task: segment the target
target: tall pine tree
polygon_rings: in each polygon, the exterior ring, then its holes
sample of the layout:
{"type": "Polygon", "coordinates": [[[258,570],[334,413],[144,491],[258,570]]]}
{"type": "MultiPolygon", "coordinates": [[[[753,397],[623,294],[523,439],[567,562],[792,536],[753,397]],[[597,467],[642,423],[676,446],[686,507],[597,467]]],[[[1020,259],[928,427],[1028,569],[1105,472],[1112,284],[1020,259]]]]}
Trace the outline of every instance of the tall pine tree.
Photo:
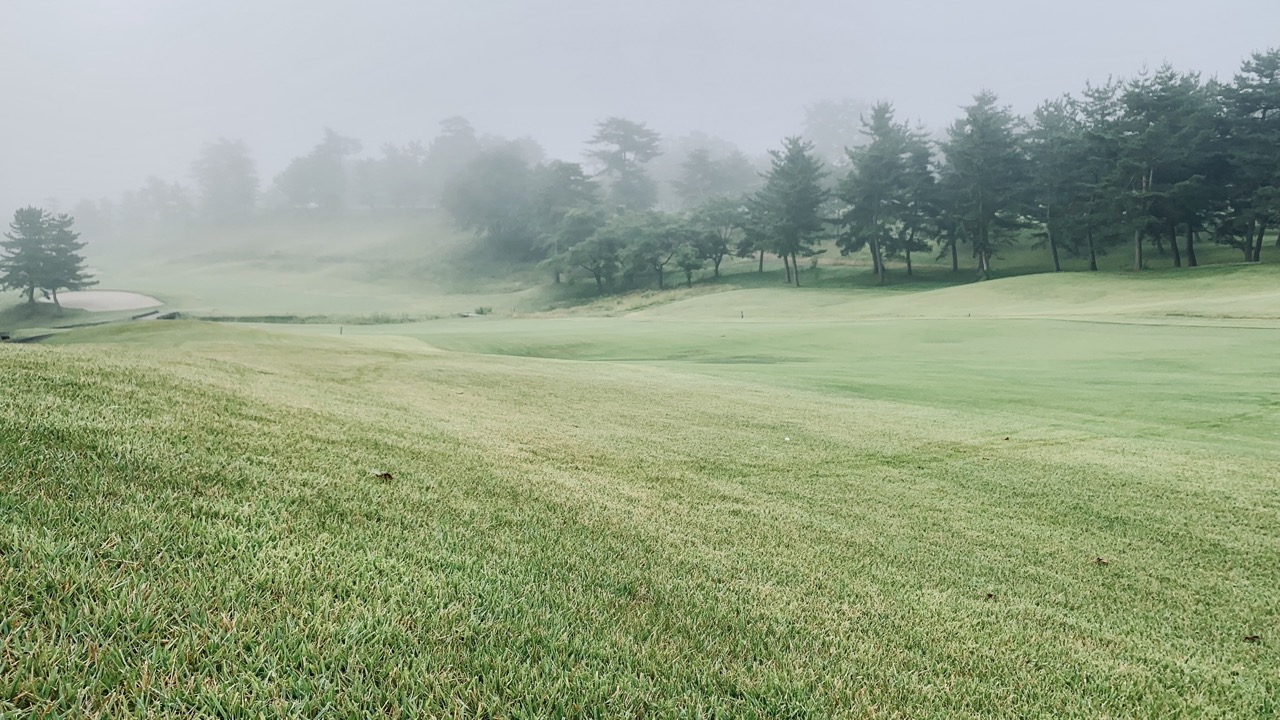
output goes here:
{"type": "Polygon", "coordinates": [[[35,303],[35,291],[42,287],[45,268],[49,262],[49,240],[48,213],[40,208],[28,207],[16,210],[8,232],[4,233],[5,240],[0,241],[0,289],[19,290],[26,296],[29,304],[35,303]]]}
{"type": "Polygon", "coordinates": [[[27,297],[28,303],[34,303],[36,290],[41,290],[52,294],[52,298],[59,307],[58,292],[62,290],[78,290],[95,284],[84,267],[84,260],[80,252],[85,244],[79,240],[79,234],[72,229],[75,220],[67,214],[53,215],[39,208],[30,207],[17,210],[3,241],[0,241],[0,288],[19,290],[27,297]]]}
{"type": "Polygon", "coordinates": [[[56,306],[61,308],[58,296],[60,290],[78,291],[98,283],[92,279],[84,265],[84,259],[81,253],[86,244],[79,240],[80,234],[72,229],[75,220],[65,213],[47,218],[47,250],[45,258],[46,262],[42,275],[42,288],[50,293],[56,306]]]}
{"type": "Polygon", "coordinates": [[[813,248],[827,223],[821,211],[831,194],[822,184],[827,173],[822,162],[815,156],[813,144],[794,136],[786,138],[782,150],[771,150],[771,167],[766,176],[764,186],[751,197],[749,204],[751,220],[769,243],[769,249],[785,260],[788,283],[800,284],[797,263],[797,257],[813,255],[813,248]]]}
{"type": "Polygon", "coordinates": [[[948,139],[943,147],[946,160],[943,173],[951,176],[951,186],[958,195],[959,219],[972,246],[980,276],[987,277],[998,246],[1009,239],[1007,232],[1019,227],[1027,176],[1026,159],[1019,134],[1021,122],[1007,108],[999,105],[997,96],[988,90],[975,95],[974,103],[964,108],[965,116],[957,120],[948,131],[948,139]]]}

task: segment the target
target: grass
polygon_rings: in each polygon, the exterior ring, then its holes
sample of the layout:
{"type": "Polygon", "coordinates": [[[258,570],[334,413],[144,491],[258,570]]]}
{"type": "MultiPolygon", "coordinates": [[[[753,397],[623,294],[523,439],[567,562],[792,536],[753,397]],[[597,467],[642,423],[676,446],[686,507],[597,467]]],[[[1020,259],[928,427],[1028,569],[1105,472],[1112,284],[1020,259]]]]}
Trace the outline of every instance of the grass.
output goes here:
{"type": "Polygon", "coordinates": [[[423,211],[348,217],[273,217],[240,226],[194,228],[185,233],[122,243],[93,243],[85,250],[103,283],[146,293],[165,301],[167,307],[198,316],[299,316],[366,317],[389,312],[417,317],[453,315],[485,305],[505,314],[544,305],[543,277],[523,268],[481,261],[466,252],[474,240],[456,231],[440,213],[423,211]]]}
{"type": "Polygon", "coordinates": [[[8,332],[33,327],[42,328],[73,323],[84,320],[93,314],[84,311],[68,308],[58,308],[50,303],[37,303],[31,304],[24,301],[17,304],[0,309],[0,332],[8,332]]]}
{"type": "Polygon", "coordinates": [[[1280,709],[1280,477],[1280,386],[1270,368],[1280,321],[1274,270],[1252,267],[1135,276],[1018,278],[917,293],[819,288],[673,293],[671,303],[636,297],[607,317],[475,318],[349,327],[155,322],[74,330],[39,346],[0,346],[0,680],[0,715],[580,717],[1275,717],[1280,709]]]}
{"type": "MultiPolygon", "coordinates": [[[[488,306],[498,315],[514,315],[555,309],[561,312],[596,314],[628,311],[636,301],[629,298],[596,300],[590,280],[550,287],[546,272],[473,254],[475,239],[453,227],[444,214],[430,210],[341,217],[269,216],[244,225],[197,227],[156,237],[91,243],[86,251],[103,284],[145,293],[165,301],[167,307],[196,316],[326,316],[336,318],[371,316],[390,311],[410,317],[446,317],[488,306]]],[[[818,288],[839,289],[875,287],[867,253],[844,257],[829,244],[815,269],[802,262],[801,282],[818,288]]],[[[951,273],[949,258],[934,258],[931,252],[915,256],[915,276],[907,277],[902,263],[890,263],[889,289],[915,291],[972,283],[972,260],[961,251],[962,271],[951,273]]],[[[764,273],[757,273],[754,259],[727,258],[717,281],[708,269],[696,277],[695,294],[729,288],[777,288],[783,286],[782,262],[770,257],[764,273]]],[[[997,278],[1048,272],[1051,267],[1049,252],[1028,241],[1002,249],[994,266],[997,278]]],[[[1240,262],[1240,253],[1232,248],[1201,242],[1198,253],[1204,265],[1240,262]]],[[[1128,271],[1130,256],[1123,246],[1099,258],[1105,272],[1128,271]]],[[[640,295],[660,295],[644,302],[662,305],[678,292],[653,293],[648,277],[638,278],[640,295]]],[[[1148,250],[1148,266],[1156,275],[1172,266],[1172,257],[1148,250]]],[[[1088,260],[1064,255],[1063,268],[1069,271],[1085,271],[1088,260]]],[[[1270,240],[1264,244],[1263,264],[1275,263],[1278,251],[1270,240]]]]}

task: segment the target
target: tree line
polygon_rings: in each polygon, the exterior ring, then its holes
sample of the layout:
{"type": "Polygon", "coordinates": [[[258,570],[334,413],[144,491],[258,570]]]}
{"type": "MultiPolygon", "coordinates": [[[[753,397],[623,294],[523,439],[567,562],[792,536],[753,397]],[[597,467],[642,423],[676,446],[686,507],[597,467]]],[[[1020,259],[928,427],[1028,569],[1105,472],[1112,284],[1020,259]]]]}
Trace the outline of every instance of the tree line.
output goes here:
{"type": "Polygon", "coordinates": [[[726,257],[751,257],[762,271],[767,254],[783,260],[788,283],[800,284],[799,264],[833,248],[844,254],[865,253],[882,283],[892,263],[911,275],[917,256],[946,260],[957,273],[966,255],[979,277],[988,275],[1005,247],[1030,240],[1045,251],[1046,266],[1060,271],[1064,256],[1085,258],[1093,271],[1104,253],[1127,252],[1138,270],[1152,251],[1171,257],[1175,266],[1198,264],[1197,247],[1206,242],[1237,248],[1245,261],[1259,261],[1265,236],[1280,225],[1280,50],[1252,53],[1229,83],[1166,66],[1130,79],[1088,85],[1079,93],[1043,102],[1028,118],[1016,115],[989,91],[980,92],[943,134],[898,119],[891,104],[826,103],[810,108],[804,136],[789,137],[765,158],[751,158],[728,143],[704,136],[673,144],[643,123],[615,116],[598,122],[582,163],[549,159],[534,139],[481,136],[464,118],[449,118],[431,143],[386,144],[376,157],[359,157],[361,142],[328,129],[310,152],[295,159],[264,189],[245,143],[225,138],[206,145],[192,165],[193,190],[154,178],[116,204],[82,202],[75,214],[87,228],[115,222],[131,227],[194,219],[232,223],[269,210],[314,213],[442,208],[477,237],[478,248],[496,256],[541,264],[556,282],[582,275],[603,292],[633,287],[650,276],[662,288],[673,274],[690,283],[697,272],[717,275],[726,257]]]}
{"type": "Polygon", "coordinates": [[[829,240],[843,254],[866,252],[881,283],[891,260],[903,263],[910,276],[915,252],[946,259],[958,273],[962,247],[980,277],[987,277],[1003,248],[1033,237],[1054,271],[1061,271],[1063,255],[1087,258],[1093,271],[1101,254],[1130,251],[1134,269],[1146,267],[1145,252],[1170,253],[1175,267],[1198,265],[1196,246],[1206,241],[1239,249],[1245,262],[1259,261],[1266,233],[1280,225],[1280,50],[1252,53],[1229,84],[1165,66],[1126,81],[1112,80],[1041,104],[1030,117],[1018,117],[990,91],[979,92],[941,139],[896,117],[891,103],[881,102],[861,115],[860,139],[850,138],[843,162],[824,161],[807,138],[789,137],[773,152],[757,186],[744,192],[741,178],[704,153],[687,155],[676,182],[684,207],[659,212],[646,166],[657,154],[659,135],[642,124],[615,117],[599,123],[588,154],[597,171],[589,173],[581,165],[558,162],[531,168],[513,153],[497,147],[469,165],[453,183],[445,205],[459,222],[497,249],[539,260],[559,279],[567,272],[589,275],[600,291],[631,286],[636,277],[650,273],[662,288],[669,273],[679,269],[690,282],[694,271],[710,266],[716,276],[725,256],[757,257],[761,271],[766,252],[783,260],[787,282],[800,285],[800,260],[817,256],[829,240]]]}

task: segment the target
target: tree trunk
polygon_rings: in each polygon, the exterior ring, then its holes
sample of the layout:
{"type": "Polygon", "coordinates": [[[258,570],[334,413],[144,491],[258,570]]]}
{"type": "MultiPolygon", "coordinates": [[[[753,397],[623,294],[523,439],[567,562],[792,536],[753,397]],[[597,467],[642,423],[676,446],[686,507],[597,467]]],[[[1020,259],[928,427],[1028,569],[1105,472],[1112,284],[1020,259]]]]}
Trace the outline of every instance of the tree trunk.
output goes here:
{"type": "Polygon", "coordinates": [[[664,280],[664,270],[662,266],[658,266],[656,269],[659,282],[659,289],[661,290],[665,289],[664,280]]]}
{"type": "Polygon", "coordinates": [[[1174,268],[1178,268],[1182,267],[1181,256],[1178,247],[1176,228],[1176,224],[1170,223],[1169,228],[1169,243],[1173,253],[1174,268]]]}
{"type": "Polygon", "coordinates": [[[800,287],[800,278],[798,266],[798,261],[794,252],[791,255],[791,263],[793,270],[794,278],[796,287],[800,287]]]}
{"type": "Polygon", "coordinates": [[[58,289],[54,288],[52,291],[52,298],[56,308],[60,312],[61,308],[60,303],[58,296],[58,289]]]}
{"type": "Polygon", "coordinates": [[[1246,231],[1245,242],[1242,248],[1241,247],[1244,257],[1244,262],[1250,262],[1254,261],[1253,253],[1254,251],[1254,235],[1257,223],[1255,219],[1250,219],[1246,231]]]}
{"type": "Polygon", "coordinates": [[[950,245],[952,265],[952,273],[958,273],[958,260],[957,239],[956,234],[954,231],[950,233],[950,245]]]}
{"type": "Polygon", "coordinates": [[[720,275],[719,269],[723,259],[723,255],[719,255],[714,258],[714,277],[719,279],[720,275]]]}
{"type": "MultiPolygon", "coordinates": [[[[1061,272],[1061,268],[1059,255],[1050,220],[1051,216],[1047,216],[1045,225],[1048,244],[1051,250],[1051,254],[1054,268],[1054,272],[1061,272]]],[[[1046,212],[1052,212],[1048,210],[1046,212]]]]}
{"type": "Polygon", "coordinates": [[[692,270],[686,270],[686,286],[691,288],[692,284],[692,270]]]}
{"type": "Polygon", "coordinates": [[[1198,265],[1194,247],[1192,226],[1188,223],[1186,234],[1186,247],[1187,267],[1195,267],[1198,265]]]}
{"type": "Polygon", "coordinates": [[[604,288],[602,276],[599,272],[592,272],[597,286],[598,294],[604,294],[604,288]]]}
{"type": "Polygon", "coordinates": [[[788,256],[786,253],[782,253],[782,258],[784,261],[784,265],[786,273],[786,279],[788,285],[792,284],[792,271],[788,256]]]}
{"type": "Polygon", "coordinates": [[[871,250],[873,262],[873,269],[877,277],[878,284],[884,284],[885,278],[885,271],[880,249],[880,243],[878,238],[873,238],[871,244],[871,250]]]}
{"type": "Polygon", "coordinates": [[[1089,270],[1094,272],[1098,271],[1096,249],[1094,244],[1093,229],[1092,224],[1086,224],[1086,237],[1089,250],[1089,270]]]}
{"type": "Polygon", "coordinates": [[[763,272],[763,267],[765,252],[762,248],[759,252],[759,261],[758,272],[761,273],[763,272]]]}
{"type": "Polygon", "coordinates": [[[1254,243],[1254,247],[1253,262],[1261,262],[1261,252],[1263,245],[1263,241],[1267,225],[1267,220],[1265,217],[1260,221],[1257,233],[1254,243]]]}
{"type": "MultiPolygon", "coordinates": [[[[1134,271],[1140,271],[1143,269],[1142,234],[1142,228],[1139,223],[1135,228],[1134,233],[1134,271]]],[[[1149,167],[1147,172],[1141,179],[1142,182],[1141,191],[1144,197],[1153,185],[1154,168],[1149,167]]]]}
{"type": "Polygon", "coordinates": [[[916,228],[913,226],[905,244],[906,268],[909,278],[913,273],[911,254],[911,248],[914,242],[914,238],[916,233],[916,228]]]}

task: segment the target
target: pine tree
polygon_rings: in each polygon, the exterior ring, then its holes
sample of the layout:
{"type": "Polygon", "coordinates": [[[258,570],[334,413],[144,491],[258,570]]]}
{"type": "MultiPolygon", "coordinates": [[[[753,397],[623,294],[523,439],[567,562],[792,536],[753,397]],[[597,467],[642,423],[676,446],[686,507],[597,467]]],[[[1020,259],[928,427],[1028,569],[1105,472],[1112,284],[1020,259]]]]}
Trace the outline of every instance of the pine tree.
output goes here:
{"type": "Polygon", "coordinates": [[[1031,217],[1042,225],[1045,245],[1050,250],[1054,271],[1061,272],[1060,248],[1064,247],[1072,211],[1077,209],[1081,190],[1081,148],[1082,125],[1076,104],[1066,98],[1042,103],[1035,111],[1032,125],[1026,137],[1032,183],[1031,199],[1028,210],[1031,217]]]}
{"type": "Polygon", "coordinates": [[[918,237],[933,211],[930,206],[933,193],[932,150],[924,134],[894,120],[894,112],[890,103],[878,103],[863,121],[863,133],[869,141],[848,152],[850,172],[841,182],[837,193],[844,206],[841,216],[841,230],[837,242],[843,255],[869,248],[878,281],[885,282],[885,257],[903,257],[911,274],[911,251],[928,248],[918,237]]]}
{"type": "Polygon", "coordinates": [[[609,190],[611,198],[617,206],[633,211],[647,210],[656,204],[658,194],[656,185],[645,170],[645,165],[660,154],[660,135],[643,124],[615,116],[598,123],[596,134],[588,143],[596,147],[587,153],[602,165],[602,173],[611,179],[609,190]]]}
{"type": "Polygon", "coordinates": [[[965,116],[955,122],[949,130],[944,153],[953,188],[959,193],[960,218],[964,231],[972,245],[980,276],[987,277],[998,245],[1007,238],[1005,233],[1019,226],[1027,175],[1026,160],[1019,135],[1020,121],[1005,107],[999,106],[997,96],[988,90],[975,95],[974,103],[965,108],[965,116]]]}
{"type": "Polygon", "coordinates": [[[1081,133],[1077,171],[1082,175],[1079,226],[1089,257],[1089,271],[1098,271],[1097,258],[1109,248],[1123,243],[1124,206],[1122,173],[1120,162],[1122,143],[1122,112],[1119,96],[1120,87],[1117,82],[1110,81],[1102,85],[1087,84],[1078,103],[1081,125],[1081,133]]]}
{"type": "Polygon", "coordinates": [[[757,226],[772,252],[783,258],[787,269],[787,280],[799,286],[799,276],[796,265],[797,257],[813,255],[813,247],[827,223],[821,211],[831,194],[822,183],[827,174],[822,162],[815,157],[813,144],[793,136],[785,139],[782,150],[771,150],[771,167],[766,176],[764,186],[751,197],[749,207],[751,222],[757,226]]]}
{"type": "Polygon", "coordinates": [[[4,241],[0,241],[0,288],[19,290],[27,296],[28,303],[35,303],[35,291],[41,290],[51,294],[57,306],[59,290],[78,290],[95,284],[84,267],[84,260],[80,252],[84,246],[78,233],[71,229],[75,220],[67,214],[52,215],[40,208],[29,207],[17,210],[4,241]]]}
{"type": "Polygon", "coordinates": [[[1235,179],[1232,205],[1235,212],[1233,242],[1244,251],[1246,261],[1260,262],[1265,233],[1280,224],[1280,50],[1273,49],[1265,52],[1255,52],[1243,64],[1231,85],[1223,90],[1231,124],[1231,150],[1235,179]]]}
{"type": "Polygon", "coordinates": [[[60,290],[76,291],[97,284],[91,277],[84,266],[84,259],[81,253],[86,244],[79,240],[80,234],[71,229],[75,220],[65,213],[47,218],[47,243],[46,264],[41,282],[42,288],[50,293],[56,306],[61,308],[58,296],[60,290]]]}
{"type": "Polygon", "coordinates": [[[46,268],[49,264],[49,216],[46,211],[32,206],[16,210],[8,232],[4,233],[5,240],[0,241],[0,289],[21,291],[27,298],[28,304],[34,304],[36,290],[42,288],[46,268]]]}
{"type": "Polygon", "coordinates": [[[1166,64],[1151,75],[1142,76],[1127,85],[1122,96],[1120,175],[1128,200],[1128,228],[1133,234],[1134,270],[1143,269],[1143,240],[1153,238],[1163,253],[1162,238],[1168,238],[1176,267],[1183,263],[1178,247],[1178,229],[1185,231],[1187,265],[1197,265],[1193,237],[1206,226],[1208,219],[1222,203],[1224,194],[1218,189],[1228,184],[1226,154],[1220,142],[1221,109],[1216,100],[1217,90],[1211,85],[1202,84],[1197,74],[1181,74],[1166,64]]]}

